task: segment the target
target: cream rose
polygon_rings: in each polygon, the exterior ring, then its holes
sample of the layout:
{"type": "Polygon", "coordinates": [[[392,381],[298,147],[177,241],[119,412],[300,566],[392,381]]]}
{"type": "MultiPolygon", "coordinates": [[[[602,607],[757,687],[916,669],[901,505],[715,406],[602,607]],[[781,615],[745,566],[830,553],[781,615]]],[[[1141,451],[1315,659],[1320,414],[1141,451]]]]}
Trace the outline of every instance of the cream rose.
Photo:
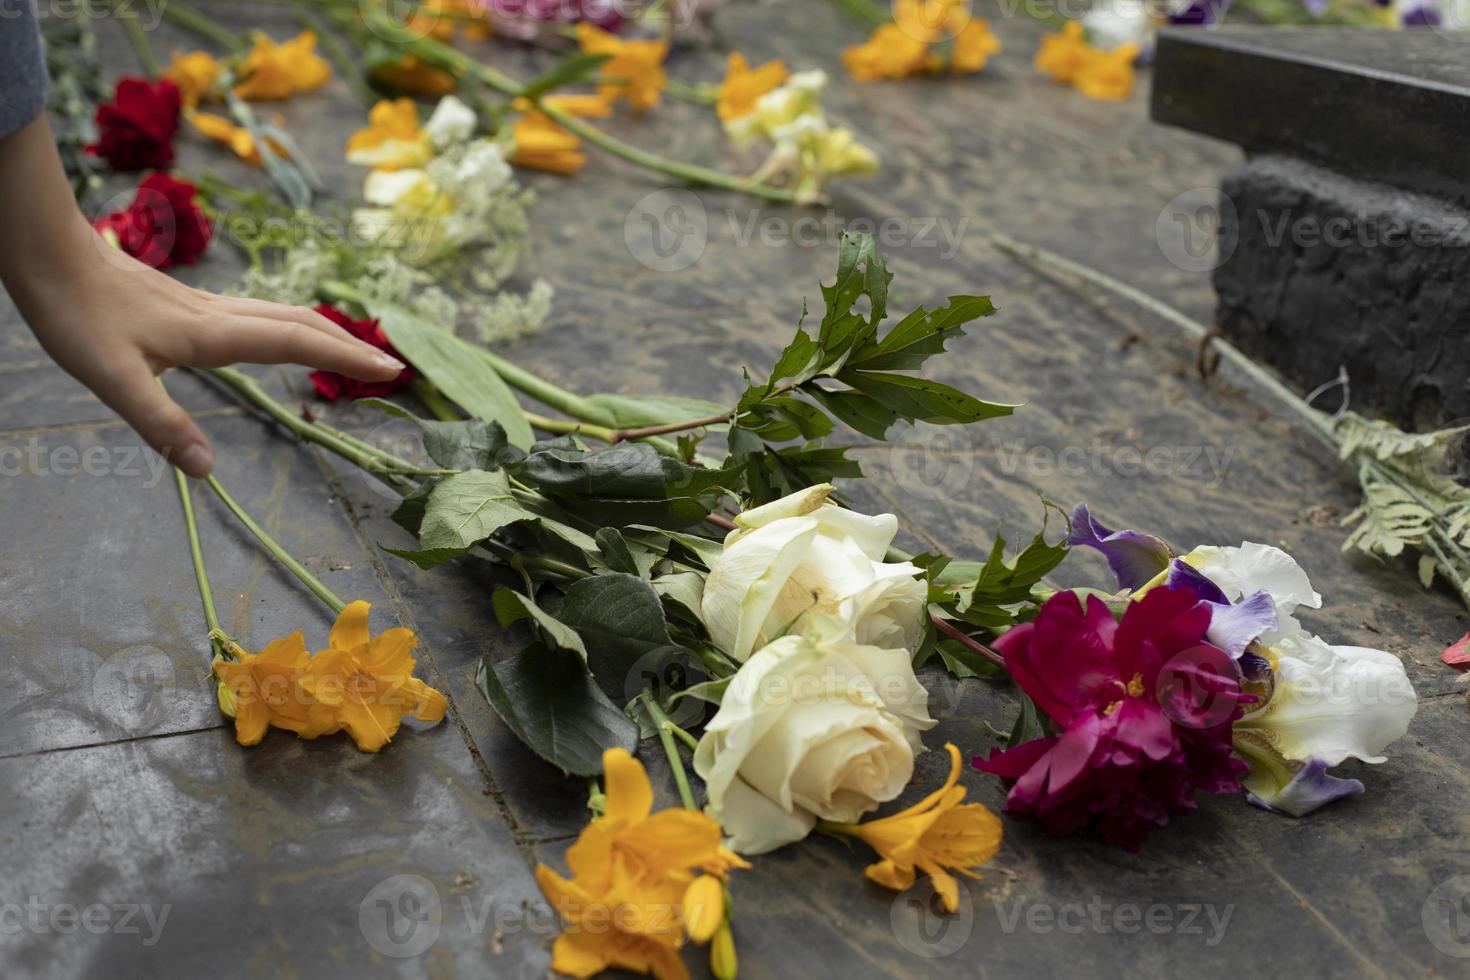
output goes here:
{"type": "Polygon", "coordinates": [[[756,855],[806,837],[819,818],[848,823],[897,796],[911,779],[915,753],[924,749],[918,733],[934,726],[927,709],[928,695],[914,674],[908,652],[824,637],[845,632],[844,625],[826,620],[808,635],[780,637],[754,654],[736,673],[694,753],[694,766],[707,785],[708,814],[722,825],[734,850],[756,855]]]}
{"type": "Polygon", "coordinates": [[[891,514],[867,516],[839,507],[828,498],[834,488],[824,483],[739,515],[707,580],[702,599],[702,615],[713,640],[739,661],[785,633],[802,633],[813,615],[837,616],[849,625],[852,639],[861,644],[913,651],[923,638],[928,585],[917,577],[922,571],[910,563],[889,563],[881,561],[897,531],[897,519],[891,514]]]}

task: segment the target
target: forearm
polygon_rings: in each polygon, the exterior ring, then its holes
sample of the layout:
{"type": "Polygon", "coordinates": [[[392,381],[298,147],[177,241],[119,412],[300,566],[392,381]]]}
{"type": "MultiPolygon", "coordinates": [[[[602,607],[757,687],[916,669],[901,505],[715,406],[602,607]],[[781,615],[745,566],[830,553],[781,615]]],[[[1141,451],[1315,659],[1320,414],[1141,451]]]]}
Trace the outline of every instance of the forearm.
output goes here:
{"type": "Polygon", "coordinates": [[[54,283],[76,282],[87,264],[97,258],[97,249],[106,247],[77,208],[60,162],[46,117],[43,113],[19,130],[0,139],[0,210],[8,219],[0,224],[0,280],[27,321],[33,323],[48,299],[56,299],[54,283]]]}

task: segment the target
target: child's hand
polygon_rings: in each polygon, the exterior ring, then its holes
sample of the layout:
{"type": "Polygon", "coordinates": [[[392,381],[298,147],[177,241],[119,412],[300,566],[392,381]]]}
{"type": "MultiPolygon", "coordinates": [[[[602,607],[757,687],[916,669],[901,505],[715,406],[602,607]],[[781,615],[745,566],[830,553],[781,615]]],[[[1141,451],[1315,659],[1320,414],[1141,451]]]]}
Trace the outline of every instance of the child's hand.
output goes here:
{"type": "Polygon", "coordinates": [[[149,445],[186,473],[199,478],[211,470],[213,453],[203,433],[155,380],[155,375],[172,366],[221,366],[235,362],[298,363],[368,381],[388,381],[405,367],[400,362],[351,336],[313,311],[257,300],[217,296],[184,285],[113,248],[98,235],[76,207],[59,160],[45,114],[0,141],[0,278],[47,353],[134,427],[149,445]]]}
{"type": "Polygon", "coordinates": [[[184,409],[171,400],[154,376],[169,368],[181,366],[214,367],[240,362],[301,364],[369,381],[390,380],[404,369],[403,363],[350,335],[315,311],[260,300],[220,296],[184,285],[113,248],[88,228],[91,240],[86,249],[93,257],[65,281],[21,290],[27,294],[22,311],[47,354],[137,430],[150,446],[190,476],[202,477],[210,471],[213,457],[209,442],[184,409]]]}

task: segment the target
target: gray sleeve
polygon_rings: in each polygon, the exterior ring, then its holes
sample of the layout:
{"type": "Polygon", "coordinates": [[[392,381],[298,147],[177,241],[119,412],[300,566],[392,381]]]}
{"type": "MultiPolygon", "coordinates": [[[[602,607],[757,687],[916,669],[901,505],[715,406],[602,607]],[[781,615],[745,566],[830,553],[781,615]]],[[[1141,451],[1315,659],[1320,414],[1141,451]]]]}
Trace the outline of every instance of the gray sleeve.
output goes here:
{"type": "Polygon", "coordinates": [[[42,111],[47,85],[47,75],[42,45],[32,0],[0,0],[0,137],[6,136],[31,122],[42,111]]]}

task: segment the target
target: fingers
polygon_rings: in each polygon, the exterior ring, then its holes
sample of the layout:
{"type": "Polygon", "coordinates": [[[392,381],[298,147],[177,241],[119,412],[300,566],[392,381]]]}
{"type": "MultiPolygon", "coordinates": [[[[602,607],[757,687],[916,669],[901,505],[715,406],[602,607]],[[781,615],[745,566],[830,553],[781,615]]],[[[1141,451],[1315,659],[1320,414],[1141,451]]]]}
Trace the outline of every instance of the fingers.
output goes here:
{"type": "Polygon", "coordinates": [[[286,318],[234,314],[221,319],[196,343],[194,361],[199,366],[220,366],[242,361],[262,364],[294,363],[343,374],[364,381],[387,381],[397,376],[407,365],[369,344],[351,337],[333,324],[311,311],[280,307],[303,315],[286,318]],[[307,317],[318,319],[330,329],[321,329],[307,317]]]}
{"type": "Polygon", "coordinates": [[[301,344],[297,349],[299,356],[263,357],[255,349],[233,357],[224,363],[243,360],[255,363],[295,363],[337,372],[364,381],[390,381],[407,365],[351,334],[315,310],[241,297],[221,297],[218,301],[233,315],[215,327],[220,335],[214,342],[232,350],[242,350],[237,344],[249,345],[259,341],[273,329],[265,325],[272,322],[279,334],[271,350],[281,351],[280,343],[301,344]],[[311,338],[285,340],[303,327],[345,346],[345,350],[316,342],[311,338]],[[254,327],[253,339],[247,341],[229,336],[237,327],[238,320],[248,320],[254,327]],[[324,356],[335,357],[333,367],[308,358],[324,356]]]}
{"type": "Polygon", "coordinates": [[[171,399],[141,359],[127,362],[104,380],[90,385],[103,401],[133,427],[154,450],[191,477],[202,478],[211,471],[213,462],[212,450],[207,439],[185,410],[171,399]]]}

